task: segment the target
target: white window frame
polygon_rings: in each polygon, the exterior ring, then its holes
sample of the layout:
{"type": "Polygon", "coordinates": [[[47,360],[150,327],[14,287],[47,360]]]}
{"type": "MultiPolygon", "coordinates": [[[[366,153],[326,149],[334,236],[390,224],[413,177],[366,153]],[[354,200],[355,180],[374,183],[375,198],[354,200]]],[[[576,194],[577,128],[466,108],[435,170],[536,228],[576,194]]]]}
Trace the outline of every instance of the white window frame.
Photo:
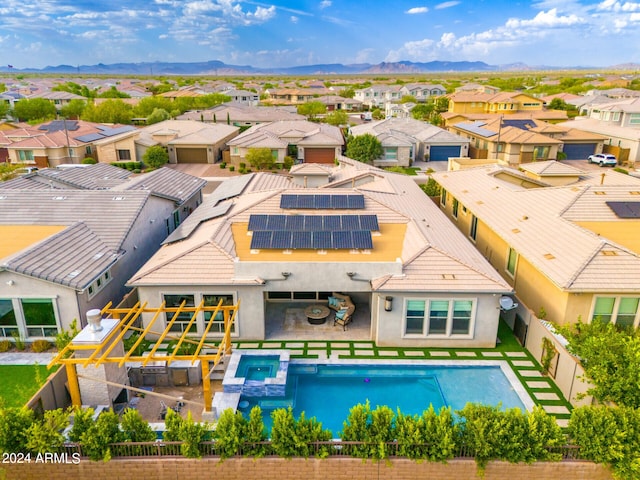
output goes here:
{"type": "Polygon", "coordinates": [[[447,298],[439,297],[427,298],[405,297],[403,305],[402,338],[455,339],[472,339],[474,336],[477,313],[477,298],[471,298],[457,297],[447,298]],[[444,301],[449,302],[448,313],[446,323],[446,332],[443,334],[428,334],[430,305],[432,302],[444,301]],[[469,324],[469,332],[466,334],[452,334],[454,303],[461,301],[469,301],[472,303],[469,324]],[[406,333],[407,321],[407,307],[409,301],[417,301],[424,302],[424,312],[422,333],[406,333]]]}
{"type": "Polygon", "coordinates": [[[477,240],[478,222],[478,218],[473,213],[471,216],[469,231],[469,238],[475,243],[477,240]]]}
{"type": "MultiPolygon", "coordinates": [[[[591,308],[589,315],[589,322],[592,322],[594,319],[595,309],[598,298],[610,298],[614,299],[614,303],[613,308],[611,315],[611,323],[617,324],[617,317],[618,317],[621,300],[627,298],[639,299],[640,297],[639,295],[623,295],[619,296],[613,295],[593,295],[591,308]]],[[[635,316],[633,324],[633,328],[637,329],[640,325],[640,300],[635,316]]]]}
{"type": "MultiPolygon", "coordinates": [[[[38,339],[46,339],[50,340],[55,339],[55,336],[39,336],[35,335],[31,336],[28,333],[28,328],[37,328],[39,327],[28,326],[26,322],[22,305],[22,300],[50,300],[51,302],[56,324],[55,327],[58,333],[62,331],[59,311],[58,300],[58,296],[25,295],[19,296],[2,296],[2,300],[11,300],[13,309],[16,320],[16,327],[20,334],[20,337],[30,341],[38,339]]],[[[0,337],[1,338],[12,338],[10,337],[0,337]]]]}

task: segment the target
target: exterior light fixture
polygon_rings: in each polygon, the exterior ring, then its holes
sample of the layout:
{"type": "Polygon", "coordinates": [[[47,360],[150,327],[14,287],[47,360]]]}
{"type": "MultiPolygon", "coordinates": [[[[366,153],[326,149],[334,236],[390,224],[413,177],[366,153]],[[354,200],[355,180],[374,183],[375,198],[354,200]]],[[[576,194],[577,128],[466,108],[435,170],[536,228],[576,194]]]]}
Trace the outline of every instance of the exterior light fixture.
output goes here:
{"type": "Polygon", "coordinates": [[[290,276],[291,276],[291,272],[285,271],[286,272],[281,272],[282,276],[286,279],[290,276]]]}
{"type": "Polygon", "coordinates": [[[391,296],[386,296],[385,298],[384,307],[385,311],[389,312],[392,311],[392,305],[393,297],[391,296]]]}

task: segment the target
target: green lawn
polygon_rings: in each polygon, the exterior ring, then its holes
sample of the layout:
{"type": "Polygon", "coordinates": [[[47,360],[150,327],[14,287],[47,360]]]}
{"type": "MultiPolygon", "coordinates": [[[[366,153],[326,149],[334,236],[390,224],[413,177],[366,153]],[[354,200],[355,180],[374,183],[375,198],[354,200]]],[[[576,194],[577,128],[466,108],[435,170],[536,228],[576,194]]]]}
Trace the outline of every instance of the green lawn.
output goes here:
{"type": "Polygon", "coordinates": [[[390,168],[386,168],[386,170],[398,173],[403,173],[406,175],[412,176],[416,176],[418,171],[420,171],[421,170],[417,167],[388,167],[390,168]]]}
{"type": "Polygon", "coordinates": [[[49,371],[45,365],[29,365],[25,366],[9,365],[0,365],[0,399],[0,405],[7,407],[19,407],[25,405],[26,403],[46,380],[53,370],[49,371]]]}

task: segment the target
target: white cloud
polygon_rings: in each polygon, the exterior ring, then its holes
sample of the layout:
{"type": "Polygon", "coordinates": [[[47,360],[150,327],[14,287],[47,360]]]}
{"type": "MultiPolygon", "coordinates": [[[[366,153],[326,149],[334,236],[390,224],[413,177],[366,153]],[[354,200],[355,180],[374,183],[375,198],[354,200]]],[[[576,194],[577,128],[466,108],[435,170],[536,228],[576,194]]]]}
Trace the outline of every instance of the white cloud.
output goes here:
{"type": "Polygon", "coordinates": [[[375,52],[375,50],[371,48],[367,48],[361,50],[356,53],[355,59],[355,63],[369,63],[371,60],[372,56],[375,52]]]}
{"type": "Polygon", "coordinates": [[[332,1],[330,0],[322,0],[319,5],[321,9],[324,9],[329,7],[332,6],[332,1]]]}
{"type": "Polygon", "coordinates": [[[298,23],[299,19],[299,18],[295,16],[291,16],[290,19],[291,22],[295,24],[298,23]]]}
{"type": "Polygon", "coordinates": [[[574,14],[566,16],[558,16],[557,9],[554,8],[546,12],[544,11],[539,12],[533,19],[523,20],[513,18],[508,20],[505,26],[511,29],[531,27],[535,28],[546,27],[550,28],[570,26],[586,22],[583,19],[574,14]]]}
{"type": "Polygon", "coordinates": [[[426,13],[429,11],[428,7],[427,7],[421,6],[423,7],[414,7],[409,9],[404,13],[409,14],[419,14],[426,13]]]}
{"type": "Polygon", "coordinates": [[[458,5],[461,3],[458,1],[446,1],[435,6],[435,9],[444,9],[453,7],[458,5]]]}
{"type": "Polygon", "coordinates": [[[633,12],[640,11],[640,3],[636,2],[626,2],[622,3],[616,0],[605,0],[597,5],[596,9],[599,11],[626,12],[633,12]]]}

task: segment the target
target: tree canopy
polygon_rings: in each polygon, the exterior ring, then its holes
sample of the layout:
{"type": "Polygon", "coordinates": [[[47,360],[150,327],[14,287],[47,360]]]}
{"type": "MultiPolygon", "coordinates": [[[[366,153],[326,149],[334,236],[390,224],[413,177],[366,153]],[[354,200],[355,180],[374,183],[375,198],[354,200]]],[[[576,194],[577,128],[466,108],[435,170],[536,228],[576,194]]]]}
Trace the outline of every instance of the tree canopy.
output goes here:
{"type": "Polygon", "coordinates": [[[160,145],[155,145],[148,148],[145,152],[143,156],[143,163],[148,166],[152,168],[157,168],[161,167],[167,163],[169,159],[168,153],[164,147],[160,145]]]}
{"type": "Polygon", "coordinates": [[[348,125],[349,117],[347,113],[341,110],[336,110],[327,114],[324,119],[325,123],[335,126],[348,125]]]}
{"type": "Polygon", "coordinates": [[[384,152],[381,142],[374,136],[370,134],[361,135],[349,138],[347,143],[346,156],[364,163],[371,163],[376,159],[381,157],[384,152]]]}
{"type": "Polygon", "coordinates": [[[35,98],[31,99],[23,99],[16,103],[12,114],[21,121],[43,121],[55,118],[57,114],[57,111],[53,103],[43,98],[35,98]]]}
{"type": "Polygon", "coordinates": [[[253,168],[263,170],[272,169],[275,164],[275,160],[272,154],[271,149],[264,147],[262,148],[249,148],[245,156],[245,159],[253,168]]]}
{"type": "Polygon", "coordinates": [[[310,121],[316,118],[316,116],[326,113],[327,108],[326,105],[321,102],[317,101],[310,101],[298,106],[297,111],[299,114],[307,116],[310,121]]]}
{"type": "Polygon", "coordinates": [[[580,358],[585,371],[586,376],[595,386],[587,392],[602,402],[613,402],[621,406],[640,408],[640,333],[636,330],[621,328],[611,323],[606,323],[596,318],[589,324],[579,322],[574,325],[560,328],[561,333],[567,338],[569,351],[580,358]]]}
{"type": "Polygon", "coordinates": [[[109,99],[96,106],[91,103],[88,104],[83,112],[82,119],[87,121],[99,123],[113,123],[130,124],[133,117],[133,110],[131,105],[127,104],[120,99],[109,99]]]}

